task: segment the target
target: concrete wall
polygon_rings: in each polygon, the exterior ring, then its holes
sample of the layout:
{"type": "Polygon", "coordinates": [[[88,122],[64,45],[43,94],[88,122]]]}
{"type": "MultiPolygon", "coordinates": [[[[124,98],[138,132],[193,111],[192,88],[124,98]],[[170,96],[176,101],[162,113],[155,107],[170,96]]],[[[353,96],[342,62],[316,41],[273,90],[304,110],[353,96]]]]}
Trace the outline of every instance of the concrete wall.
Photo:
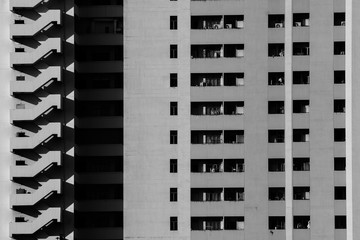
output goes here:
{"type": "Polygon", "coordinates": [[[1,78],[0,99],[0,130],[2,134],[0,136],[0,159],[1,157],[0,166],[0,187],[1,191],[0,198],[0,238],[5,240],[10,239],[9,234],[9,222],[12,221],[12,215],[10,207],[10,195],[11,191],[10,170],[11,161],[10,144],[11,129],[9,111],[12,101],[10,94],[10,81],[13,77],[10,65],[10,52],[12,48],[12,44],[10,40],[10,33],[11,13],[9,9],[9,0],[4,0],[0,2],[0,27],[1,31],[0,40],[0,74],[1,78]]]}
{"type": "Polygon", "coordinates": [[[124,150],[124,239],[190,239],[190,139],[190,55],[190,0],[182,1],[156,0],[124,0],[124,23],[125,27],[124,38],[124,74],[124,137],[125,141],[124,150]],[[169,145],[169,136],[170,130],[178,130],[178,145],[169,145]],[[169,202],[169,191],[171,187],[178,187],[178,202],[169,202]],[[169,20],[171,15],[178,15],[178,30],[169,30],[169,20]],[[169,59],[170,44],[178,44],[178,59],[169,59]],[[170,158],[178,159],[178,173],[169,173],[170,158]],[[170,73],[178,73],[178,88],[170,88],[170,73]],[[178,116],[170,116],[170,101],[178,101],[178,116]],[[178,231],[170,231],[170,216],[178,216],[178,231]]]}

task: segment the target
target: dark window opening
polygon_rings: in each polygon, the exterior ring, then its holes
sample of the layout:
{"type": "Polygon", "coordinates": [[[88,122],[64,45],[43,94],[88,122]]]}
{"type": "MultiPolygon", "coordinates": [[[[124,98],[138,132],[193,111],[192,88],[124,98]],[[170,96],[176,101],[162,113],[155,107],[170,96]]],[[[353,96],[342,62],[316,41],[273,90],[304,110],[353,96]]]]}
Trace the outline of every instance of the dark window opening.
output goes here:
{"type": "Polygon", "coordinates": [[[310,76],[309,71],[294,71],[293,74],[293,84],[309,84],[310,82],[310,76]]]}
{"type": "Polygon", "coordinates": [[[334,129],[334,141],[337,142],[344,142],[346,139],[346,132],[344,128],[336,128],[338,129],[334,129]]]}
{"type": "Polygon", "coordinates": [[[272,158],[268,159],[268,171],[271,172],[284,172],[285,170],[285,159],[281,158],[272,158]]]}

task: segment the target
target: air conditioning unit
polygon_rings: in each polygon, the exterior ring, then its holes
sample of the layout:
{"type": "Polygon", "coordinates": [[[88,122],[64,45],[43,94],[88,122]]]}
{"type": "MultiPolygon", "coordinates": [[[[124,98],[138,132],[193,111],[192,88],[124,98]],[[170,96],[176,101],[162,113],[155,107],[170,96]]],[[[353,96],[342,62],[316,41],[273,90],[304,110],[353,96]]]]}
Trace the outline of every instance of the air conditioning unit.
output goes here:
{"type": "Polygon", "coordinates": [[[244,21],[236,21],[235,23],[235,27],[238,28],[243,28],[244,26],[244,21]]]}
{"type": "Polygon", "coordinates": [[[302,26],[301,25],[301,22],[295,22],[295,26],[298,27],[302,26]]]}
{"type": "Polygon", "coordinates": [[[275,28],[283,28],[283,23],[275,23],[275,28]]]}
{"type": "Polygon", "coordinates": [[[221,24],[214,24],[213,27],[215,29],[221,29],[222,28],[221,24]]]}
{"type": "Polygon", "coordinates": [[[233,28],[232,27],[232,24],[226,24],[226,28],[229,29],[233,28]]]}
{"type": "Polygon", "coordinates": [[[345,21],[341,21],[341,26],[345,26],[345,21]]]}

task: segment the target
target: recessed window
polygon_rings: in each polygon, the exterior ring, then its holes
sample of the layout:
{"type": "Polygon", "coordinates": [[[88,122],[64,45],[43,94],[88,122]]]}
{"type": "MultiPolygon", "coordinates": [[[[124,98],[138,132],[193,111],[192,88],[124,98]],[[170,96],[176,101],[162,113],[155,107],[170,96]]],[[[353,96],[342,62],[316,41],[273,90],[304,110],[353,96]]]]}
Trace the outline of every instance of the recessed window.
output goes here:
{"type": "Polygon", "coordinates": [[[177,159],[170,159],[170,173],[177,173],[178,169],[178,163],[177,159]]]}
{"type": "Polygon", "coordinates": [[[346,216],[342,215],[340,216],[335,216],[335,229],[346,229],[346,216]]]}
{"type": "Polygon", "coordinates": [[[178,218],[176,217],[170,217],[170,231],[177,231],[178,229],[178,218]]]}
{"type": "Polygon", "coordinates": [[[334,102],[334,113],[345,113],[345,99],[335,99],[334,102]]]}
{"type": "Polygon", "coordinates": [[[346,187],[344,186],[338,186],[334,188],[334,199],[337,200],[345,200],[346,198],[346,187]]]}
{"type": "Polygon", "coordinates": [[[344,142],[346,137],[345,132],[345,128],[336,128],[338,129],[334,129],[334,141],[337,142],[344,142]]]}
{"type": "Polygon", "coordinates": [[[178,74],[176,73],[171,73],[170,76],[170,87],[177,87],[178,85],[178,74]]]}
{"type": "Polygon", "coordinates": [[[170,188],[170,202],[177,202],[177,188],[170,188]]]}
{"type": "Polygon", "coordinates": [[[268,104],[268,114],[284,114],[284,101],[269,101],[268,104]]]}
{"type": "Polygon", "coordinates": [[[310,26],[310,14],[308,13],[294,13],[293,16],[293,26],[296,27],[306,27],[310,26]]]}
{"type": "Polygon", "coordinates": [[[284,230],[285,228],[285,216],[270,216],[269,219],[269,230],[284,230]]]}
{"type": "Polygon", "coordinates": [[[177,16],[170,16],[170,29],[172,30],[176,30],[177,28],[177,16]]]}
{"type": "Polygon", "coordinates": [[[340,70],[338,71],[334,71],[334,84],[344,84],[345,82],[345,72],[344,70],[340,70]]]}
{"type": "Polygon", "coordinates": [[[309,84],[310,82],[310,76],[309,71],[294,71],[293,74],[293,84],[309,84]]]}
{"type": "Polygon", "coordinates": [[[177,45],[170,45],[170,58],[172,59],[177,58],[177,54],[178,56],[177,51],[177,45]]]}
{"type": "Polygon", "coordinates": [[[178,135],[176,130],[171,130],[170,133],[170,144],[177,144],[177,139],[178,141],[177,137],[178,139],[178,135]]]}
{"type": "Polygon", "coordinates": [[[284,22],[285,22],[284,18],[284,14],[269,14],[268,17],[268,27],[271,28],[284,28],[284,22]]]}
{"type": "Polygon", "coordinates": [[[310,216],[294,216],[293,221],[294,225],[294,229],[310,229],[310,216]]]}
{"type": "Polygon", "coordinates": [[[268,84],[269,86],[278,85],[284,85],[284,72],[269,72],[268,75],[268,84]]]}
{"type": "Polygon", "coordinates": [[[269,189],[269,200],[272,201],[285,201],[285,188],[283,187],[272,187],[270,188],[269,189]]]}
{"type": "Polygon", "coordinates": [[[178,103],[176,102],[170,102],[170,115],[178,115],[178,103]]]}
{"type": "Polygon", "coordinates": [[[310,171],[310,158],[293,158],[293,171],[310,171]]]}
{"type": "Polygon", "coordinates": [[[344,157],[337,157],[335,158],[334,159],[334,171],[345,171],[346,167],[346,158],[344,157]]]}
{"type": "Polygon", "coordinates": [[[294,187],[293,190],[293,199],[296,200],[309,200],[310,198],[310,187],[294,187]]]}
{"type": "Polygon", "coordinates": [[[284,130],[268,130],[268,142],[271,143],[283,143],[284,141],[284,130]]]}
{"type": "Polygon", "coordinates": [[[293,129],[293,142],[309,142],[310,139],[309,138],[310,134],[309,136],[309,129],[293,129]]]}
{"type": "Polygon", "coordinates": [[[272,44],[268,44],[268,56],[271,57],[284,57],[285,51],[285,45],[282,43],[270,43],[272,44]]]}
{"type": "Polygon", "coordinates": [[[272,158],[268,159],[268,171],[271,172],[284,172],[285,170],[285,162],[284,158],[272,158]]]}
{"type": "Polygon", "coordinates": [[[334,26],[345,26],[345,12],[337,12],[335,13],[334,14],[334,26]]]}
{"type": "Polygon", "coordinates": [[[334,55],[345,55],[345,42],[343,41],[339,42],[334,42],[334,55]]]}
{"type": "Polygon", "coordinates": [[[309,42],[295,42],[297,43],[293,43],[293,55],[302,56],[311,54],[310,53],[310,49],[309,42]]]}
{"type": "Polygon", "coordinates": [[[293,100],[293,113],[309,113],[309,107],[310,101],[308,100],[293,100]]]}

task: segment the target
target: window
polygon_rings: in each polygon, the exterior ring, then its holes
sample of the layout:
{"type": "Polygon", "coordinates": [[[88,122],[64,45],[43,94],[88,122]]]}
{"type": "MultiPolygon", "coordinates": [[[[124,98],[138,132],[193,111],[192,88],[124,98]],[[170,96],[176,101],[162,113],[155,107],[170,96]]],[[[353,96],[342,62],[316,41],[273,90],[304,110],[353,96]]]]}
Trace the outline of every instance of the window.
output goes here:
{"type": "Polygon", "coordinates": [[[310,101],[308,100],[293,100],[293,113],[309,113],[309,107],[310,101]]]}
{"type": "Polygon", "coordinates": [[[284,101],[269,101],[268,104],[268,114],[284,114],[284,101]]]}
{"type": "Polygon", "coordinates": [[[170,188],[170,202],[177,202],[177,188],[170,188]]]}
{"type": "Polygon", "coordinates": [[[344,84],[345,82],[345,72],[344,70],[340,70],[338,71],[334,71],[334,84],[344,84]]]}
{"type": "Polygon", "coordinates": [[[345,171],[346,167],[346,158],[344,157],[338,157],[334,158],[334,170],[337,171],[345,171]]]}
{"type": "Polygon", "coordinates": [[[337,99],[335,100],[334,101],[334,113],[345,113],[345,99],[337,99]]]}
{"type": "Polygon", "coordinates": [[[310,26],[310,14],[308,13],[294,13],[293,16],[293,26],[296,27],[306,27],[310,26]]]}
{"type": "Polygon", "coordinates": [[[345,140],[345,129],[343,128],[337,128],[339,129],[334,129],[334,141],[337,142],[344,142],[345,140]]]}
{"type": "Polygon", "coordinates": [[[346,229],[346,216],[335,216],[335,229],[346,229]]]}
{"type": "Polygon", "coordinates": [[[296,200],[309,200],[310,198],[310,187],[293,187],[293,199],[296,200]]]}
{"type": "Polygon", "coordinates": [[[177,30],[177,16],[170,16],[170,29],[173,30],[177,30]]]}
{"type": "Polygon", "coordinates": [[[293,158],[293,171],[310,171],[310,158],[293,158]]]}
{"type": "Polygon", "coordinates": [[[293,74],[293,84],[309,84],[310,82],[310,75],[309,71],[294,71],[293,74]]]}
{"type": "Polygon", "coordinates": [[[177,109],[178,105],[178,103],[176,102],[170,102],[170,115],[177,115],[178,113],[177,109]]]}
{"type": "Polygon", "coordinates": [[[268,17],[268,27],[271,28],[284,28],[284,14],[276,14],[278,15],[269,14],[268,17]]]}
{"type": "Polygon", "coordinates": [[[175,130],[171,130],[170,133],[170,144],[177,144],[177,131],[175,130]]]}
{"type": "Polygon", "coordinates": [[[334,14],[334,26],[345,26],[345,12],[337,12],[335,13],[334,14]]]}
{"type": "Polygon", "coordinates": [[[345,200],[346,198],[346,187],[344,186],[337,186],[339,187],[335,187],[334,190],[334,199],[337,200],[345,200]]]}
{"type": "Polygon", "coordinates": [[[284,130],[268,130],[268,142],[271,143],[283,143],[284,141],[284,130]]]}
{"type": "Polygon", "coordinates": [[[272,201],[284,201],[285,199],[285,188],[283,187],[273,187],[269,188],[269,200],[272,201]]]}
{"type": "Polygon", "coordinates": [[[309,140],[309,129],[293,129],[293,142],[309,142],[310,138],[309,140]]]}
{"type": "Polygon", "coordinates": [[[293,55],[309,55],[310,53],[310,49],[309,42],[295,42],[297,43],[293,43],[293,55]]]}
{"type": "Polygon", "coordinates": [[[283,158],[270,158],[272,159],[268,159],[268,171],[271,172],[284,172],[285,170],[285,159],[283,158]]]}
{"type": "Polygon", "coordinates": [[[178,77],[177,73],[171,73],[170,76],[170,87],[177,87],[178,83],[177,84],[178,78],[178,77]]]}
{"type": "Polygon", "coordinates": [[[268,44],[268,56],[271,57],[284,57],[285,49],[285,47],[283,43],[270,43],[272,44],[268,44]]]}
{"type": "Polygon", "coordinates": [[[170,159],[170,173],[177,173],[177,159],[170,159]]]}
{"type": "Polygon", "coordinates": [[[285,217],[283,216],[270,216],[269,219],[269,228],[270,230],[274,230],[285,229],[285,217]]]}
{"type": "Polygon", "coordinates": [[[170,217],[170,231],[177,231],[178,229],[178,218],[176,217],[170,217]]]}
{"type": "Polygon", "coordinates": [[[294,216],[293,221],[294,225],[294,229],[310,229],[310,216],[294,216]]]}
{"type": "Polygon", "coordinates": [[[334,42],[334,55],[345,55],[345,42],[343,41],[341,42],[334,42]]]}
{"type": "Polygon", "coordinates": [[[268,84],[269,86],[278,85],[284,85],[284,72],[269,72],[268,75],[268,84]]]}
{"type": "Polygon", "coordinates": [[[177,45],[170,45],[170,58],[173,58],[171,59],[176,58],[177,58],[177,45]]]}

